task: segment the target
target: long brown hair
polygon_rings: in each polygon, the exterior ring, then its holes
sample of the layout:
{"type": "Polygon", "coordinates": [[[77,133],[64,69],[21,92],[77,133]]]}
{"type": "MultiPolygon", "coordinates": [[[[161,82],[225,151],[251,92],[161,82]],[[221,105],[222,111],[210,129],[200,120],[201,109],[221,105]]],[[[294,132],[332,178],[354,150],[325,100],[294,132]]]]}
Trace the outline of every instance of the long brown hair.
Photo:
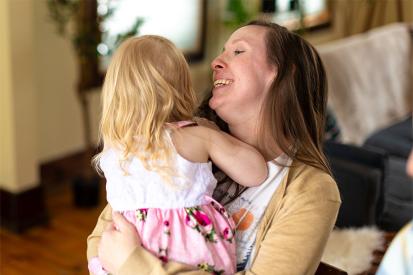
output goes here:
{"type": "Polygon", "coordinates": [[[270,65],[274,65],[277,69],[277,74],[270,88],[261,113],[261,119],[259,149],[264,152],[272,152],[271,144],[275,144],[292,159],[320,169],[330,174],[330,169],[322,148],[327,100],[327,78],[322,62],[316,50],[307,41],[283,27],[273,23],[262,21],[251,21],[246,25],[264,26],[267,30],[265,40],[267,52],[267,59],[270,65]],[[269,142],[270,138],[274,142],[269,142]]]}

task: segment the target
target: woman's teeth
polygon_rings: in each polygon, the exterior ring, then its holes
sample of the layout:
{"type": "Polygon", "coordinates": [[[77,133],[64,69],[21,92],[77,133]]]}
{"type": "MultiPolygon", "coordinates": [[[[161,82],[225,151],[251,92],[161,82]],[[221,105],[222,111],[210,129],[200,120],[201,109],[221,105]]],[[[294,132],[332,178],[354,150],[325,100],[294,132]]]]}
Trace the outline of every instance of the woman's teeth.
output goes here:
{"type": "Polygon", "coordinates": [[[224,79],[220,79],[215,81],[214,82],[214,87],[218,87],[230,84],[233,82],[230,80],[224,79]]]}

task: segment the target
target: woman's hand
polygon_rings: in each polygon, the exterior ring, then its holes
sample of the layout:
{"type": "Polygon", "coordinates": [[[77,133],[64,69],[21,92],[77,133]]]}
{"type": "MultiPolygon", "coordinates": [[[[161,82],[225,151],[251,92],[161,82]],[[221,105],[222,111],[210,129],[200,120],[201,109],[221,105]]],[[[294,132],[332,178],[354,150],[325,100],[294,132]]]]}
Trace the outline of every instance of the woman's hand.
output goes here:
{"type": "Polygon", "coordinates": [[[98,249],[98,255],[103,267],[111,273],[116,273],[122,265],[140,243],[140,240],[137,232],[134,226],[130,223],[118,212],[112,212],[113,223],[103,232],[98,249]]]}

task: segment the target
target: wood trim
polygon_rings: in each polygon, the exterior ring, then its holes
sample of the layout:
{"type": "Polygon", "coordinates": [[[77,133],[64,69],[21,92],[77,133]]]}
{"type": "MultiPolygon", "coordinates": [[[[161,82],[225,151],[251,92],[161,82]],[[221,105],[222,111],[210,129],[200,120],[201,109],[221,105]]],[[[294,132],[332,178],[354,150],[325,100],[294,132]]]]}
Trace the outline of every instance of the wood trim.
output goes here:
{"type": "Polygon", "coordinates": [[[45,205],[45,199],[43,191],[43,185],[38,186],[17,194],[0,189],[0,225],[16,233],[20,233],[33,226],[46,224],[48,221],[48,214],[45,205]]]}
{"type": "Polygon", "coordinates": [[[347,275],[347,272],[338,268],[333,266],[326,263],[320,262],[320,263],[315,273],[315,275],[347,275]]]}
{"type": "Polygon", "coordinates": [[[89,176],[96,176],[97,174],[91,163],[92,157],[102,150],[101,146],[90,150],[81,150],[40,164],[40,175],[41,181],[46,191],[52,190],[59,186],[68,184],[78,178],[83,178],[89,176]]]}

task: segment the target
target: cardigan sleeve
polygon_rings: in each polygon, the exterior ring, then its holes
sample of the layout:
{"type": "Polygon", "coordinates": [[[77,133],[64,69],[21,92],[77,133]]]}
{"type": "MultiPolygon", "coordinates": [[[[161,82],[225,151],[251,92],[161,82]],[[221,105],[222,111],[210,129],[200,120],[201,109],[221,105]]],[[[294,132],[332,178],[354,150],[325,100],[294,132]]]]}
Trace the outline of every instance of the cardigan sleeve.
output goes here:
{"type": "Polygon", "coordinates": [[[197,269],[196,267],[177,262],[169,261],[165,264],[156,257],[149,252],[143,248],[139,246],[134,251],[120,268],[117,275],[124,275],[145,274],[161,275],[170,274],[197,275],[205,275],[211,273],[197,269]]]}
{"type": "Polygon", "coordinates": [[[269,222],[268,231],[263,233],[259,240],[257,239],[258,246],[255,249],[256,252],[250,269],[244,274],[314,274],[319,264],[321,257],[329,236],[334,226],[337,216],[341,201],[340,200],[338,189],[335,182],[331,178],[323,182],[313,182],[319,179],[306,180],[296,185],[293,183],[288,187],[286,193],[281,202],[282,206],[274,215],[269,222]],[[305,188],[301,188],[304,184],[305,188]]]}
{"type": "Polygon", "coordinates": [[[100,240],[102,234],[107,227],[112,221],[112,209],[111,207],[108,203],[101,213],[99,217],[96,225],[94,229],[87,239],[87,259],[89,260],[94,257],[98,257],[98,247],[100,240]]]}

